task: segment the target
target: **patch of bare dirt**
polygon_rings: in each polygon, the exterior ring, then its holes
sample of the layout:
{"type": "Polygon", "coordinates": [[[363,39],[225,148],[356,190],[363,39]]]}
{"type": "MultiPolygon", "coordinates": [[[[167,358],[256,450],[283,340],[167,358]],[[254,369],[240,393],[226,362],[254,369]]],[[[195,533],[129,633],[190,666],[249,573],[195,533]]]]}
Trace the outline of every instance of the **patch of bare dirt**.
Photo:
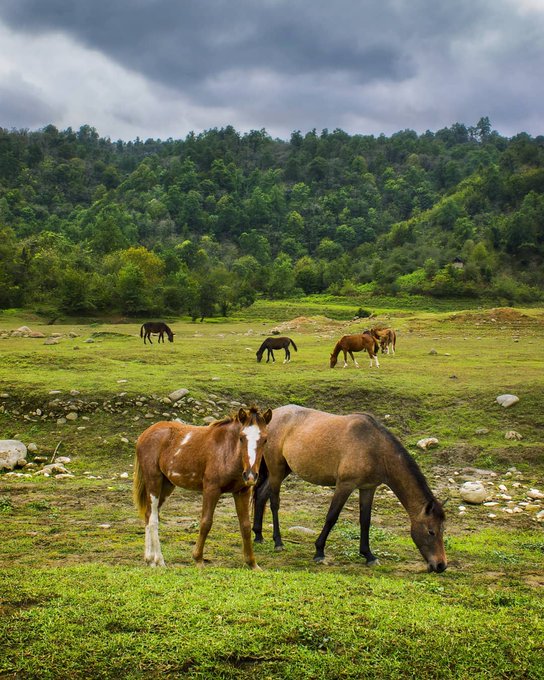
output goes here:
{"type": "Polygon", "coordinates": [[[544,318],[541,316],[530,316],[515,309],[506,307],[507,308],[495,308],[483,311],[473,311],[453,314],[447,320],[462,324],[486,325],[505,324],[509,324],[517,326],[523,326],[544,325],[544,318]]]}
{"type": "Polygon", "coordinates": [[[300,316],[290,320],[281,323],[275,326],[272,330],[281,333],[289,331],[306,332],[326,332],[339,329],[346,325],[346,321],[337,321],[324,316],[319,315],[310,317],[300,316]]]}

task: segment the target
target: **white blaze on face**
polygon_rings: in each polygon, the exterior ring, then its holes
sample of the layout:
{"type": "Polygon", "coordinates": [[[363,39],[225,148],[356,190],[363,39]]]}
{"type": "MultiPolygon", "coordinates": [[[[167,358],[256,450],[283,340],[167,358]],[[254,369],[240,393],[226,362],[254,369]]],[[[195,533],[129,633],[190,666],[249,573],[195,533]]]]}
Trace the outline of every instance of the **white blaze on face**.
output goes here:
{"type": "Polygon", "coordinates": [[[253,425],[243,428],[242,432],[246,435],[247,441],[249,462],[251,467],[255,463],[257,452],[257,443],[260,438],[260,431],[258,425],[253,425]]]}

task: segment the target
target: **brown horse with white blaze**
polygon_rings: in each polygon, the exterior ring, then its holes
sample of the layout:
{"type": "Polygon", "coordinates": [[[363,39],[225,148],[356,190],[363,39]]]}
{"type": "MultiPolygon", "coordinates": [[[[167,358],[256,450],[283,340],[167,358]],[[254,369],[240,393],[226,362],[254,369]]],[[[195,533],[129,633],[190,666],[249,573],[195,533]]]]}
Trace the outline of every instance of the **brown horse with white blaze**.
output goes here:
{"type": "Polygon", "coordinates": [[[374,361],[377,368],[379,368],[379,363],[378,359],[379,345],[377,340],[368,332],[358,334],[346,335],[342,336],[335,346],[330,356],[330,367],[333,368],[336,366],[339,353],[343,351],[344,359],[344,368],[348,367],[347,360],[347,354],[349,354],[356,367],[360,367],[357,361],[353,356],[353,352],[366,351],[370,358],[370,365],[371,369],[374,361]]]}
{"type": "Polygon", "coordinates": [[[334,493],[323,528],[315,543],[315,561],[322,562],[327,538],[348,498],[354,490],[359,489],[360,544],[359,551],[369,565],[378,562],[369,545],[369,531],[373,498],[377,487],[384,483],[394,492],[410,517],[412,538],[427,563],[429,571],[442,572],[448,567],[443,540],[444,512],[441,504],[432,493],[418,465],[394,435],[369,414],[336,415],[291,404],[274,410],[259,479],[254,491],[254,523],[255,543],[263,542],[262,529],[264,509],[269,498],[273,521],[273,537],[277,551],[283,548],[278,516],[281,483],[292,472],[311,484],[334,487],[334,493]]]}
{"type": "Polygon", "coordinates": [[[379,342],[382,353],[395,354],[396,340],[396,332],[391,328],[373,328],[370,332],[375,339],[379,342]]]}
{"type": "Polygon", "coordinates": [[[137,442],[134,470],[133,495],[135,504],[140,514],[145,520],[145,561],[151,566],[164,566],[158,531],[160,508],[176,486],[202,493],[203,499],[199,536],[193,551],[193,558],[198,566],[202,566],[204,545],[212,524],[215,508],[221,495],[228,492],[233,494],[242,537],[245,561],[250,568],[258,569],[253,552],[249,511],[251,489],[256,483],[267,437],[267,426],[273,416],[270,409],[262,413],[254,406],[248,410],[241,408],[236,416],[228,417],[205,426],[196,426],[173,421],[160,422],[151,426],[141,434],[137,442]]]}

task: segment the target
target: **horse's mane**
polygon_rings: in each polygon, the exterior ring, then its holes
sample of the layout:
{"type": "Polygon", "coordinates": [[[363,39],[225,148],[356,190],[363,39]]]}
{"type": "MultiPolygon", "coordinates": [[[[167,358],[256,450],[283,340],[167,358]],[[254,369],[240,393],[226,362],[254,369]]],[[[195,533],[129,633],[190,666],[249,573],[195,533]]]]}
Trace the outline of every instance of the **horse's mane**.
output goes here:
{"type": "Polygon", "coordinates": [[[428,485],[427,481],[416,461],[393,433],[391,432],[371,414],[366,413],[361,414],[369,418],[375,426],[393,445],[396,451],[405,461],[409,471],[413,475],[421,489],[425,497],[428,502],[439,503],[428,485]]]}
{"type": "MultiPolygon", "coordinates": [[[[218,427],[230,424],[236,420],[237,412],[223,417],[210,423],[207,427],[218,427]]],[[[251,405],[248,410],[251,418],[251,420],[259,418],[259,409],[256,405],[251,405]]]]}

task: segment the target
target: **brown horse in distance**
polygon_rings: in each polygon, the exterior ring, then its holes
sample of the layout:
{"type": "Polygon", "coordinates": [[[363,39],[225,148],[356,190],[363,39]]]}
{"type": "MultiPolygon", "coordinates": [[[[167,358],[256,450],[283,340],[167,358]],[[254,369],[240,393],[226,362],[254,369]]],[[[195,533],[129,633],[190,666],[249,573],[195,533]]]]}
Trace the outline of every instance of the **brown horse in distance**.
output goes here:
{"type": "Polygon", "coordinates": [[[370,332],[375,339],[380,343],[382,353],[395,354],[396,338],[396,332],[391,328],[385,328],[381,329],[377,328],[373,328],[370,332]]]}
{"type": "Polygon", "coordinates": [[[291,355],[289,350],[289,346],[292,345],[294,350],[298,351],[296,345],[292,339],[288,337],[275,336],[266,338],[256,352],[257,362],[261,362],[265,349],[267,352],[267,364],[271,356],[273,363],[275,360],[273,350],[284,349],[285,353],[285,358],[283,363],[289,363],[291,355]]]}
{"type": "Polygon", "coordinates": [[[333,368],[336,366],[339,353],[342,351],[344,356],[344,368],[348,367],[347,360],[347,354],[349,353],[356,367],[360,366],[354,357],[352,352],[367,351],[370,358],[370,366],[372,369],[372,362],[375,362],[376,367],[379,367],[378,355],[379,349],[378,341],[368,332],[358,334],[348,335],[343,335],[336,344],[330,357],[330,367],[333,368]]]}
{"type": "Polygon", "coordinates": [[[146,322],[141,326],[140,335],[144,340],[144,344],[146,344],[146,338],[148,339],[150,344],[152,345],[151,334],[158,334],[158,342],[164,342],[164,335],[166,332],[169,342],[173,342],[173,338],[174,334],[167,324],[163,322],[146,322]]]}
{"type": "Polygon", "coordinates": [[[136,507],[145,520],[145,561],[151,566],[164,566],[158,531],[160,508],[176,486],[202,493],[203,499],[199,536],[193,551],[193,558],[198,566],[202,566],[204,545],[212,524],[214,512],[220,495],[232,492],[241,531],[245,561],[250,568],[258,569],[252,548],[249,506],[252,486],[256,483],[267,437],[267,426],[273,416],[270,409],[261,414],[255,406],[247,410],[241,408],[236,416],[222,419],[207,426],[196,426],[173,421],[158,422],[142,432],[137,442],[134,468],[133,495],[136,507]]]}
{"type": "Polygon", "coordinates": [[[254,523],[255,543],[263,542],[262,528],[265,505],[269,498],[273,521],[273,534],[276,550],[283,549],[278,516],[281,482],[292,472],[311,484],[334,487],[334,493],[323,528],[315,543],[315,562],[324,561],[326,540],[347,500],[354,490],[359,489],[360,553],[369,565],[378,562],[369,545],[369,531],[373,498],[377,487],[385,483],[396,495],[410,517],[412,539],[427,563],[429,571],[442,572],[447,568],[447,562],[443,540],[444,513],[441,504],[432,493],[418,465],[394,435],[369,414],[336,415],[291,404],[274,409],[259,479],[254,491],[254,523]]]}

